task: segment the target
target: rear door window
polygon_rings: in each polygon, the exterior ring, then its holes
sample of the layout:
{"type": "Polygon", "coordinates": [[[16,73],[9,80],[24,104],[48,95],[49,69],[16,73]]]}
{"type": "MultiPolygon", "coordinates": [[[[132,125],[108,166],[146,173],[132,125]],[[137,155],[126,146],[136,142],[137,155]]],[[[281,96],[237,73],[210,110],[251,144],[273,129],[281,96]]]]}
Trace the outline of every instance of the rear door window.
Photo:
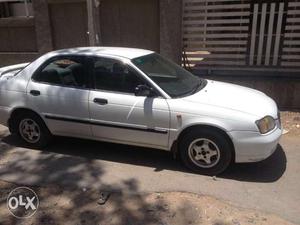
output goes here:
{"type": "Polygon", "coordinates": [[[39,71],[33,78],[35,81],[40,82],[56,85],[60,85],[70,87],[88,88],[88,75],[85,64],[85,61],[83,57],[56,57],[55,59],[51,60],[42,67],[39,71]]]}

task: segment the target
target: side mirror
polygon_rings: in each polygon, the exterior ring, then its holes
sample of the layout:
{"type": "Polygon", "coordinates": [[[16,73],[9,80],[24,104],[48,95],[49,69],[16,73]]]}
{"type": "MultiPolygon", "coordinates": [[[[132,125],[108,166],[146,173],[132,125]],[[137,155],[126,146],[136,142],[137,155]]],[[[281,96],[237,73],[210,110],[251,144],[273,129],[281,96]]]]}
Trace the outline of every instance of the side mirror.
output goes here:
{"type": "Polygon", "coordinates": [[[141,96],[152,97],[156,96],[156,95],[152,88],[149,87],[145,85],[138,85],[135,89],[135,95],[137,96],[141,96]]]}

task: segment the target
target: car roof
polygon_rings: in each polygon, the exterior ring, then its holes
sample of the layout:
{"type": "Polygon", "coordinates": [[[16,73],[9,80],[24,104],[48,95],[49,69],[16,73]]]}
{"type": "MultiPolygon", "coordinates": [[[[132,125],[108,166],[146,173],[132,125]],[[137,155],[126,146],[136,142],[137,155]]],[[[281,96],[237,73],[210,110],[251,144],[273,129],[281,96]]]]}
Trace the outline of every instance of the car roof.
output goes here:
{"type": "Polygon", "coordinates": [[[88,54],[88,55],[92,54],[100,56],[102,55],[109,56],[116,56],[131,59],[150,54],[155,52],[149,50],[133,48],[115,47],[81,47],[79,48],[75,48],[63,49],[55,51],[54,53],[61,54],[68,54],[77,55],[88,54]]]}

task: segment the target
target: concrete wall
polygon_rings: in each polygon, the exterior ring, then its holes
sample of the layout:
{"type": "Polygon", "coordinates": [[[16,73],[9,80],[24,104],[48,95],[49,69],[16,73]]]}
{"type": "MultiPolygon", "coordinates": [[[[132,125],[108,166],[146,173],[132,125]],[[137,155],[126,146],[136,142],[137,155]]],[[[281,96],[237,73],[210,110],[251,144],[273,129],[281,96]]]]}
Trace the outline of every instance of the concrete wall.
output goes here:
{"type": "Polygon", "coordinates": [[[35,20],[32,18],[28,18],[22,17],[20,18],[1,18],[0,21],[0,66],[8,65],[13,64],[31,61],[37,57],[38,57],[38,53],[37,38],[35,30],[35,20]]]}
{"type": "MultiPolygon", "coordinates": [[[[121,46],[143,48],[150,49],[159,52],[164,55],[180,64],[181,50],[181,0],[102,0],[98,8],[97,18],[92,19],[98,26],[100,45],[109,46],[121,46]]],[[[24,49],[21,49],[17,52],[23,52],[22,57],[16,57],[16,62],[32,60],[33,53],[29,56],[24,53],[34,52],[38,55],[56,49],[80,46],[94,45],[91,40],[94,40],[87,35],[89,29],[87,21],[88,13],[86,2],[85,0],[33,0],[34,18],[30,19],[30,28],[20,28],[24,37],[23,42],[19,42],[24,49]]],[[[13,53],[18,51],[7,46],[19,47],[12,42],[13,38],[7,37],[0,35],[2,39],[6,38],[6,42],[1,40],[0,47],[0,59],[5,51],[10,53],[4,57],[15,57],[13,53]]],[[[14,61],[14,58],[3,61],[0,61],[0,65],[5,65],[14,61]]],[[[96,5],[98,1],[91,1],[92,5],[96,5]]],[[[4,19],[0,19],[0,30],[1,28],[1,22],[4,19]]],[[[6,23],[3,27],[7,30],[6,23]]]]}
{"type": "Polygon", "coordinates": [[[34,17],[20,17],[0,18],[0,66],[32,61],[42,54],[56,49],[79,46],[88,46],[87,27],[87,19],[86,0],[33,0],[32,4],[34,12],[34,17]]]}
{"type": "Polygon", "coordinates": [[[2,52],[0,52],[0,67],[13,64],[28,62],[30,62],[37,58],[40,55],[37,53],[25,53],[21,52],[17,53],[7,52],[8,53],[2,52]]]}
{"type": "Polygon", "coordinates": [[[160,53],[165,56],[171,59],[179,64],[181,63],[182,43],[182,39],[181,35],[182,33],[181,29],[182,25],[182,0],[160,0],[160,53]]]}
{"type": "Polygon", "coordinates": [[[261,91],[265,93],[276,101],[278,105],[281,109],[289,108],[290,109],[300,109],[300,77],[298,72],[291,70],[284,73],[280,71],[276,71],[275,69],[261,68],[258,70],[246,70],[241,68],[239,69],[231,70],[227,68],[222,69],[206,70],[204,67],[202,70],[192,71],[191,72],[200,77],[204,77],[204,78],[222,81],[229,82],[256,89],[261,91]]]}
{"type": "Polygon", "coordinates": [[[37,51],[36,39],[34,22],[34,18],[4,18],[0,20],[0,52],[33,52],[37,51]]]}
{"type": "Polygon", "coordinates": [[[52,36],[51,31],[49,13],[48,5],[48,1],[46,0],[33,0],[34,15],[35,25],[35,30],[37,38],[37,42],[38,52],[39,54],[43,54],[49,51],[53,50],[52,36]]]}

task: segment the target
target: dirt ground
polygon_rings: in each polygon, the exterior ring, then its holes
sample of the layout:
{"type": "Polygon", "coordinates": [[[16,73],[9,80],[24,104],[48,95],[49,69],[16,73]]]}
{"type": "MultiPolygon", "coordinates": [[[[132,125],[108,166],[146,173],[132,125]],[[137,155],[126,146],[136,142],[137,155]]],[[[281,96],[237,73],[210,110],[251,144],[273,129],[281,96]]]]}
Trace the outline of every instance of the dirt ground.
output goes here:
{"type": "MultiPolygon", "coordinates": [[[[28,224],[35,225],[43,224],[47,225],[62,224],[78,224],[83,225],[87,224],[112,225],[185,225],[189,224],[194,225],[200,224],[207,225],[242,225],[246,224],[269,225],[286,225],[293,224],[273,214],[265,213],[261,211],[243,208],[213,197],[204,195],[182,192],[142,193],[139,191],[129,193],[125,192],[104,192],[110,195],[105,204],[100,205],[99,200],[102,192],[111,190],[98,190],[94,188],[89,189],[70,186],[53,185],[41,186],[26,186],[33,189],[39,197],[40,205],[35,215],[27,219],[17,219],[10,214],[7,207],[7,197],[9,192],[21,185],[0,181],[0,225],[28,224]]],[[[300,136],[300,113],[286,111],[281,113],[282,124],[287,136],[300,136]]],[[[129,190],[138,190],[134,182],[126,181],[129,190]]]]}
{"type": "Polygon", "coordinates": [[[110,195],[105,204],[101,205],[97,202],[99,202],[100,191],[84,189],[80,190],[55,187],[32,187],[39,197],[40,203],[38,210],[35,215],[27,219],[18,219],[13,217],[8,211],[6,204],[6,199],[8,194],[16,185],[4,182],[0,182],[0,224],[6,225],[21,224],[39,225],[40,224],[47,225],[62,224],[66,225],[70,224],[93,225],[97,224],[106,225],[188,225],[240,225],[245,224],[276,225],[288,225],[293,224],[273,215],[251,210],[234,207],[227,203],[211,197],[187,193],[169,192],[165,193],[135,194],[109,193],[110,195]]]}
{"type": "Polygon", "coordinates": [[[300,112],[282,111],[281,114],[282,127],[284,128],[284,133],[295,136],[300,136],[300,112]]]}

